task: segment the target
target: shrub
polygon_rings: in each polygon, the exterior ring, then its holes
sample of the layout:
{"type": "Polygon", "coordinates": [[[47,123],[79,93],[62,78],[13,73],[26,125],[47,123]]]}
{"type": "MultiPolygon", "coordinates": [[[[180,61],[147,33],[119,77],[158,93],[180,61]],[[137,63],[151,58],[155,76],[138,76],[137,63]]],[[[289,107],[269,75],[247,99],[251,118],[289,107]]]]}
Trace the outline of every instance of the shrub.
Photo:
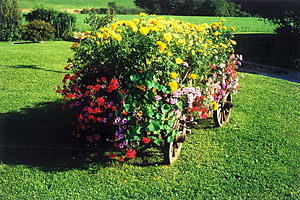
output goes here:
{"type": "Polygon", "coordinates": [[[0,0],[0,41],[2,41],[15,40],[20,39],[21,35],[22,29],[21,23],[22,21],[21,13],[16,0],[0,0]]]}
{"type": "Polygon", "coordinates": [[[41,20],[34,20],[25,25],[25,30],[24,39],[27,40],[36,41],[40,41],[53,40],[55,36],[55,30],[53,26],[49,23],[41,20]]]}
{"type": "Polygon", "coordinates": [[[115,11],[112,9],[108,9],[106,13],[106,16],[102,17],[98,16],[94,13],[89,13],[89,17],[84,20],[84,23],[89,24],[94,31],[96,31],[108,24],[112,22],[114,17],[115,17],[115,11]]]}
{"type": "Polygon", "coordinates": [[[62,12],[52,9],[47,9],[42,7],[36,9],[32,11],[26,15],[26,21],[31,21],[36,19],[38,20],[42,20],[46,22],[48,22],[55,28],[56,32],[55,31],[55,36],[59,38],[68,39],[73,36],[72,35],[73,31],[75,27],[76,18],[72,15],[71,14],[66,12],[62,12]]]}
{"type": "MultiPolygon", "coordinates": [[[[83,138],[92,143],[103,137],[105,133],[101,131],[103,125],[112,127],[113,131],[109,137],[113,139],[115,147],[125,151],[127,159],[135,156],[135,149],[153,143],[159,145],[164,141],[169,142],[173,141],[178,132],[172,128],[176,120],[192,120],[196,115],[200,118],[205,118],[216,107],[218,100],[224,96],[227,90],[236,93],[238,86],[237,72],[235,70],[237,63],[237,58],[233,53],[233,45],[237,44],[232,39],[232,30],[224,26],[222,22],[217,22],[210,25],[206,24],[196,25],[172,19],[168,20],[162,17],[148,18],[145,14],[141,14],[143,18],[130,21],[117,21],[95,32],[85,32],[86,37],[78,43],[74,43],[72,48],[75,52],[74,58],[69,60],[69,65],[65,68],[70,71],[63,79],[63,87],[59,87],[57,92],[62,93],[64,100],[70,100],[70,108],[76,110],[74,136],[83,138]]],[[[116,158],[116,154],[110,153],[111,158],[116,158]]],[[[124,160],[121,155],[120,160],[124,160]]]]}

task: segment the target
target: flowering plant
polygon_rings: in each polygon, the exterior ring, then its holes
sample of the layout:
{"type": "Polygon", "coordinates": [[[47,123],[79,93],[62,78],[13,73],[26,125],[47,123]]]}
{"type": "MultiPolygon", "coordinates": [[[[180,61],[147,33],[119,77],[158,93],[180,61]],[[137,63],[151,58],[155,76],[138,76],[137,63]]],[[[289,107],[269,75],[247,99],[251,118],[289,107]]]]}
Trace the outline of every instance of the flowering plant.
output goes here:
{"type": "MultiPolygon", "coordinates": [[[[78,137],[84,137],[91,143],[98,140],[102,137],[113,139],[115,147],[125,150],[127,158],[133,158],[136,153],[135,149],[139,146],[155,143],[159,146],[162,141],[172,142],[178,131],[173,127],[176,120],[193,120],[195,116],[205,119],[212,109],[217,106],[217,102],[229,91],[235,93],[238,88],[238,79],[235,69],[238,62],[238,56],[233,53],[233,47],[236,43],[233,39],[232,32],[234,28],[229,29],[223,25],[223,20],[210,25],[206,24],[196,25],[173,19],[167,20],[163,17],[149,16],[142,13],[140,19],[116,21],[96,32],[86,32],[84,37],[80,37],[80,43],[73,43],[74,58],[69,60],[69,65],[65,68],[70,71],[63,79],[63,88],[59,87],[57,92],[62,93],[64,100],[70,100],[70,108],[77,109],[76,124],[74,135],[78,137]],[[101,130],[104,124],[113,127],[108,135],[101,130]]],[[[118,158],[114,153],[110,153],[111,158],[118,158]]],[[[125,157],[121,156],[118,160],[123,161],[125,157]]]]}

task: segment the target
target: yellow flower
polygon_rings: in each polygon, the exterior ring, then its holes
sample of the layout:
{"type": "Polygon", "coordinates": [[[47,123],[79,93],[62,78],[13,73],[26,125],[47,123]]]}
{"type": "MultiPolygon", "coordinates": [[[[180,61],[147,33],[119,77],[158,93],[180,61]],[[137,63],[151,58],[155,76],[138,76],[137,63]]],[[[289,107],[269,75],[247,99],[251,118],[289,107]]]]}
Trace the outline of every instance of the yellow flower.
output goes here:
{"type": "Polygon", "coordinates": [[[145,85],[141,85],[140,88],[141,90],[145,91],[146,90],[146,86],[145,85]]]}
{"type": "Polygon", "coordinates": [[[219,32],[217,31],[213,33],[213,36],[217,37],[219,34],[219,32]]]}
{"type": "Polygon", "coordinates": [[[138,30],[138,28],[137,27],[133,27],[132,30],[133,32],[137,32],[138,30]]]}
{"type": "Polygon", "coordinates": [[[157,89],[155,88],[153,88],[153,91],[154,95],[157,95],[157,89]]]}
{"type": "Polygon", "coordinates": [[[133,18],[133,22],[137,24],[139,23],[139,19],[135,18],[134,20],[133,18]]]}
{"type": "Polygon", "coordinates": [[[235,28],[233,27],[229,28],[233,31],[235,31],[235,28]]]}
{"type": "Polygon", "coordinates": [[[169,42],[173,39],[172,38],[171,34],[167,33],[164,33],[163,36],[166,41],[169,42]]]}
{"type": "Polygon", "coordinates": [[[180,64],[183,63],[182,59],[178,58],[175,59],[176,64],[180,64]]]}
{"type": "Polygon", "coordinates": [[[223,30],[227,30],[227,27],[223,26],[223,30]]]}
{"type": "Polygon", "coordinates": [[[175,72],[171,72],[170,76],[172,79],[176,79],[177,78],[177,74],[175,72]]]}
{"type": "Polygon", "coordinates": [[[162,51],[166,48],[166,44],[162,42],[160,46],[159,45],[159,50],[162,51]]]}
{"type": "Polygon", "coordinates": [[[195,74],[191,74],[191,77],[194,81],[197,77],[197,75],[195,74]]]}
{"type": "Polygon", "coordinates": [[[102,38],[103,36],[101,33],[97,32],[96,31],[96,35],[98,38],[102,38]]]}
{"type": "Polygon", "coordinates": [[[151,133],[148,129],[147,134],[148,135],[152,134],[151,133]]]}
{"type": "Polygon", "coordinates": [[[138,116],[142,116],[143,114],[144,113],[140,110],[137,114],[138,116]]]}
{"type": "Polygon", "coordinates": [[[111,35],[107,32],[104,32],[103,35],[103,37],[105,40],[109,38],[108,37],[111,35]]]}
{"type": "Polygon", "coordinates": [[[199,53],[203,53],[204,51],[205,50],[200,50],[202,49],[198,50],[199,53]]]}
{"type": "Polygon", "coordinates": [[[214,112],[215,111],[218,109],[218,103],[214,102],[212,102],[214,112]]]}
{"type": "Polygon", "coordinates": [[[225,19],[223,18],[220,19],[222,20],[220,21],[225,22],[225,19]]]}
{"type": "Polygon", "coordinates": [[[232,40],[231,39],[231,44],[236,45],[238,43],[236,41],[232,40]]]}
{"type": "Polygon", "coordinates": [[[168,85],[171,87],[171,92],[175,92],[178,88],[178,83],[174,81],[171,82],[170,81],[168,85]]]}
{"type": "Polygon", "coordinates": [[[213,42],[210,40],[206,40],[206,43],[211,44],[213,42]]]}
{"type": "Polygon", "coordinates": [[[148,15],[144,13],[140,13],[140,16],[144,17],[148,15]]]}
{"type": "Polygon", "coordinates": [[[118,42],[119,41],[123,40],[122,39],[122,36],[118,34],[113,34],[112,37],[113,40],[118,42]]]}
{"type": "Polygon", "coordinates": [[[150,29],[146,27],[141,27],[139,30],[141,34],[146,35],[149,33],[150,29]]]}

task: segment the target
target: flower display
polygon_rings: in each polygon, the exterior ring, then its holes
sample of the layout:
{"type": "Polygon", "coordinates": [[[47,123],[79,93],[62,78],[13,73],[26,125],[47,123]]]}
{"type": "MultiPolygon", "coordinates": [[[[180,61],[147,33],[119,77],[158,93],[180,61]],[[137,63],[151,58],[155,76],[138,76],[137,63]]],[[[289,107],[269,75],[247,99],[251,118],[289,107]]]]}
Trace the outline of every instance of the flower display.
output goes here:
{"type": "Polygon", "coordinates": [[[70,104],[70,109],[74,110],[75,115],[73,135],[79,138],[83,138],[90,143],[95,143],[102,139],[107,139],[113,142],[114,146],[124,154],[110,153],[108,157],[121,161],[135,157],[137,149],[143,146],[152,144],[161,145],[163,141],[172,142],[178,133],[173,127],[175,120],[191,121],[197,118],[206,119],[218,106],[218,101],[229,91],[235,94],[239,87],[236,69],[239,63],[239,56],[234,54],[233,47],[236,43],[233,39],[233,28],[227,29],[223,24],[225,20],[211,24],[201,24],[197,25],[173,19],[167,19],[163,17],[151,16],[141,13],[141,19],[125,20],[117,21],[95,32],[86,32],[79,42],[74,43],[71,48],[74,52],[73,58],[68,60],[68,65],[65,69],[69,72],[63,77],[63,86],[58,87],[57,92],[62,94],[65,102],[70,104]]]}

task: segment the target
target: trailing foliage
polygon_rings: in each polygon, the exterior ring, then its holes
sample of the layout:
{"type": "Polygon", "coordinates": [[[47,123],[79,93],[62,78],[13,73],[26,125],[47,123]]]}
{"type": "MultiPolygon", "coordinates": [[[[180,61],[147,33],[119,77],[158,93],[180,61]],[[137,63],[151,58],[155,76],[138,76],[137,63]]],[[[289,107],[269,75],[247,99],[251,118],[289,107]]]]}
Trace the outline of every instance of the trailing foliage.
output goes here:
{"type": "Polygon", "coordinates": [[[34,20],[25,25],[24,39],[27,40],[36,41],[40,41],[53,40],[55,36],[55,29],[50,23],[40,20],[34,20]]]}
{"type": "Polygon", "coordinates": [[[16,40],[21,38],[22,27],[21,25],[22,19],[21,12],[18,6],[18,4],[16,0],[0,0],[0,41],[16,40]]]}
{"type": "Polygon", "coordinates": [[[46,22],[48,22],[54,27],[56,31],[55,33],[55,37],[60,38],[69,39],[72,35],[72,33],[75,27],[76,17],[66,12],[62,12],[52,9],[47,9],[42,7],[36,9],[32,11],[26,15],[26,21],[31,21],[36,19],[38,20],[42,20],[46,22]]]}

